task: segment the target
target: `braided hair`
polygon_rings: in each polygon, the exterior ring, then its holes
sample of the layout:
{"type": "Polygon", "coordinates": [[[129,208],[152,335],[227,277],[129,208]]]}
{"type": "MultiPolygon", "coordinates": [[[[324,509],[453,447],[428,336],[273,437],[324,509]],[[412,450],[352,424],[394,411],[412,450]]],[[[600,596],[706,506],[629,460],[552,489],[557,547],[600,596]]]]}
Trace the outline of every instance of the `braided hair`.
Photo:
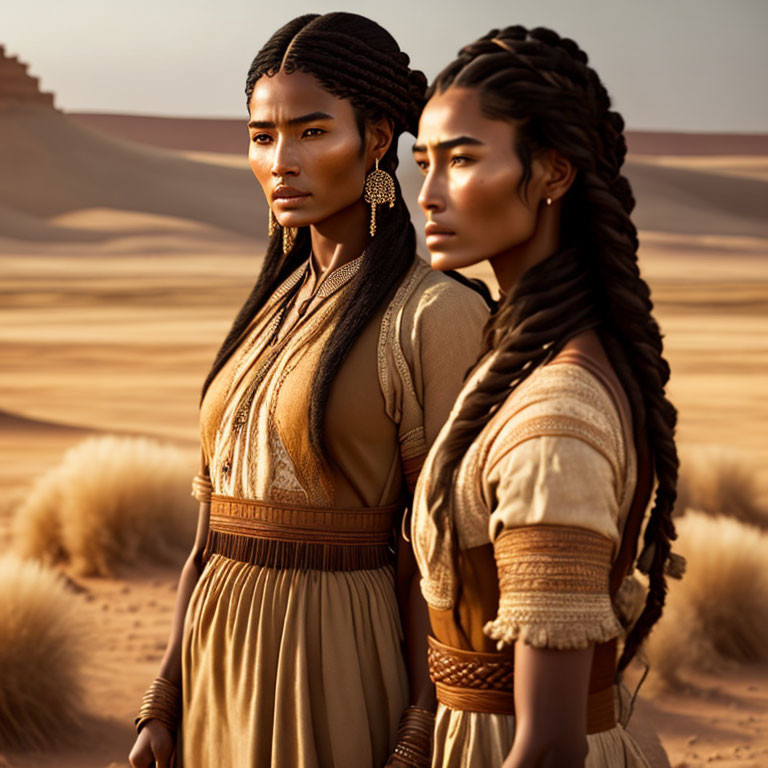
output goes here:
{"type": "Polygon", "coordinates": [[[525,378],[560,352],[568,340],[589,328],[595,328],[631,405],[635,433],[641,446],[647,443],[657,490],[644,534],[645,547],[640,559],[648,563],[649,591],[644,609],[625,641],[618,669],[624,669],[661,614],[666,594],[665,566],[675,534],[671,515],[676,495],[678,463],[674,434],[677,413],[664,394],[670,368],[662,356],[662,336],[653,315],[649,288],[638,272],[638,234],[629,216],[635,203],[628,180],[620,173],[626,152],[622,116],[611,110],[608,93],[577,43],[548,29],[515,26],[493,31],[468,46],[439,75],[427,94],[428,98],[452,86],[477,90],[484,116],[516,123],[516,149],[524,169],[521,188],[531,179],[532,159],[538,150],[552,148],[569,160],[576,170],[576,179],[562,200],[561,250],[528,269],[491,317],[485,329],[484,348],[495,352],[490,367],[465,399],[447,439],[441,444],[427,501],[433,518],[450,502],[450,491],[460,459],[494,412],[525,378]]]}
{"type": "MultiPolygon", "coordinates": [[[[308,14],[290,21],[273,35],[255,57],[248,72],[245,89],[247,106],[259,78],[273,76],[282,70],[289,73],[297,70],[313,75],[324,89],[336,96],[350,101],[354,109],[360,134],[363,140],[366,122],[388,117],[393,126],[393,139],[379,166],[394,178],[396,194],[394,208],[384,207],[377,213],[378,222],[376,234],[364,253],[361,268],[351,280],[340,308],[339,319],[325,347],[315,378],[310,404],[309,422],[311,441],[320,450],[323,440],[323,419],[332,381],[354,342],[382,302],[400,282],[417,257],[415,232],[396,175],[398,137],[405,131],[416,133],[427,84],[424,73],[409,68],[409,57],[401,51],[392,36],[378,24],[358,14],[335,12],[322,15],[308,14]]],[[[301,227],[291,250],[283,255],[280,233],[273,234],[270,239],[261,272],[218,352],[203,387],[203,396],[214,377],[236,349],[253,318],[279,284],[309,258],[311,245],[309,227],[301,227]]]]}

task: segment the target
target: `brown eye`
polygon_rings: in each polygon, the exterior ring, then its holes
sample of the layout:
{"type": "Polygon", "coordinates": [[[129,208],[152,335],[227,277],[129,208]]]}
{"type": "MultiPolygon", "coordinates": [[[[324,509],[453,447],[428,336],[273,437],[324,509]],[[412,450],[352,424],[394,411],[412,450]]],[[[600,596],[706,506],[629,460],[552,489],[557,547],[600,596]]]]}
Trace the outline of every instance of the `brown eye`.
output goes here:
{"type": "Polygon", "coordinates": [[[266,144],[271,142],[271,136],[267,134],[254,134],[251,139],[252,142],[259,144],[266,144]]]}

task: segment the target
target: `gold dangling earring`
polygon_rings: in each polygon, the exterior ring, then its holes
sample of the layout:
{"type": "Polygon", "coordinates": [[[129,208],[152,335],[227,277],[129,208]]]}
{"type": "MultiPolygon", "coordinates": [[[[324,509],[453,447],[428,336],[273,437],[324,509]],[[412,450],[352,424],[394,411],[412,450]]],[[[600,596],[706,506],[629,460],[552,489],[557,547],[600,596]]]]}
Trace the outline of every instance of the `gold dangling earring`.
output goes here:
{"type": "Polygon", "coordinates": [[[291,250],[294,245],[297,233],[297,228],[285,227],[281,227],[277,220],[271,207],[270,206],[269,213],[268,234],[270,238],[274,235],[278,228],[282,228],[282,246],[283,254],[287,254],[291,250]]]}
{"type": "Polygon", "coordinates": [[[286,227],[282,227],[282,248],[284,256],[293,248],[297,234],[298,228],[286,227]]]}
{"type": "Polygon", "coordinates": [[[395,185],[392,176],[385,171],[379,169],[379,159],[377,158],[375,162],[375,170],[370,173],[366,178],[364,189],[364,200],[371,206],[370,234],[373,238],[376,232],[376,218],[377,206],[381,204],[388,203],[391,209],[394,205],[396,198],[395,185]]]}

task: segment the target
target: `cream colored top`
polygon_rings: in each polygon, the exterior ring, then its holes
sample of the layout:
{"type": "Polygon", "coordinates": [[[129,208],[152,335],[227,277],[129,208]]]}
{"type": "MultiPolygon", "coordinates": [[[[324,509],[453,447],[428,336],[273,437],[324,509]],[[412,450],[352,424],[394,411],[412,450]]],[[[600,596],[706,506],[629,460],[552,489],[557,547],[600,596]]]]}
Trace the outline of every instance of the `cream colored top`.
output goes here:
{"type": "Polygon", "coordinates": [[[448,434],[464,398],[492,362],[490,355],[471,376],[426,461],[416,492],[412,529],[415,554],[422,574],[422,593],[432,609],[448,612],[456,603],[459,586],[451,547],[454,535],[461,551],[494,544],[501,577],[498,615],[484,627],[486,635],[505,645],[520,637],[537,646],[579,647],[613,638],[621,632],[608,595],[608,572],[617,552],[635,489],[637,465],[626,401],[619,402],[589,370],[571,362],[555,361],[536,370],[501,406],[471,445],[459,465],[449,508],[441,510],[434,520],[427,511],[426,496],[433,475],[435,451],[448,434]],[[516,555],[501,562],[500,545],[510,533],[515,533],[516,555]],[[585,554],[571,551],[567,564],[556,551],[568,553],[570,539],[585,554]]]}

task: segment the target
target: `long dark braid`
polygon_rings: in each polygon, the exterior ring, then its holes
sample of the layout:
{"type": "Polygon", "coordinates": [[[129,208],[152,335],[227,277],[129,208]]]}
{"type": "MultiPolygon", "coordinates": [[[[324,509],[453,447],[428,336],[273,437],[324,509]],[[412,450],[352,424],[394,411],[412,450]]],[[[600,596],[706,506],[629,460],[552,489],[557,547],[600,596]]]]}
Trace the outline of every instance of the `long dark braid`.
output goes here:
{"type": "Polygon", "coordinates": [[[551,360],[570,339],[590,328],[595,328],[630,402],[636,436],[646,436],[658,489],[644,534],[643,561],[648,561],[649,592],[644,610],[626,639],[618,668],[625,668],[662,612],[666,591],[664,568],[675,533],[671,515],[676,495],[678,461],[674,438],[676,412],[664,393],[670,370],[662,355],[662,338],[653,314],[649,288],[640,275],[637,260],[638,238],[630,216],[635,203],[628,180],[620,174],[626,153],[622,116],[610,110],[609,95],[577,43],[543,27],[530,30],[517,26],[491,32],[461,50],[458,57],[438,76],[427,97],[453,86],[477,89],[485,116],[514,122],[517,127],[517,151],[524,166],[521,194],[530,180],[532,158],[539,149],[553,148],[572,163],[578,174],[563,200],[561,250],[525,272],[515,288],[490,319],[485,334],[485,350],[494,349],[493,363],[466,399],[435,461],[436,473],[429,491],[429,512],[436,518],[448,502],[458,462],[496,409],[533,370],[551,360]]]}
{"type": "MultiPolygon", "coordinates": [[[[416,258],[415,232],[396,177],[398,137],[405,131],[416,133],[427,81],[422,72],[409,69],[409,59],[388,32],[371,20],[355,14],[338,12],[321,15],[312,14],[296,18],[277,31],[257,54],[248,73],[245,89],[247,104],[258,80],[264,76],[272,76],[282,69],[287,72],[298,70],[313,75],[325,89],[337,97],[349,99],[355,109],[362,140],[366,121],[387,117],[394,126],[393,141],[379,166],[395,178],[396,200],[393,208],[383,207],[378,211],[376,235],[366,249],[362,266],[351,282],[340,310],[340,317],[324,350],[313,387],[309,417],[311,438],[316,448],[322,448],[324,414],[333,379],[357,337],[383,300],[392,293],[416,258]]],[[[310,255],[309,227],[301,228],[291,251],[284,256],[279,232],[270,239],[262,270],[250,295],[241,309],[217,355],[203,387],[203,395],[216,374],[234,351],[253,318],[278,285],[310,255]]]]}

